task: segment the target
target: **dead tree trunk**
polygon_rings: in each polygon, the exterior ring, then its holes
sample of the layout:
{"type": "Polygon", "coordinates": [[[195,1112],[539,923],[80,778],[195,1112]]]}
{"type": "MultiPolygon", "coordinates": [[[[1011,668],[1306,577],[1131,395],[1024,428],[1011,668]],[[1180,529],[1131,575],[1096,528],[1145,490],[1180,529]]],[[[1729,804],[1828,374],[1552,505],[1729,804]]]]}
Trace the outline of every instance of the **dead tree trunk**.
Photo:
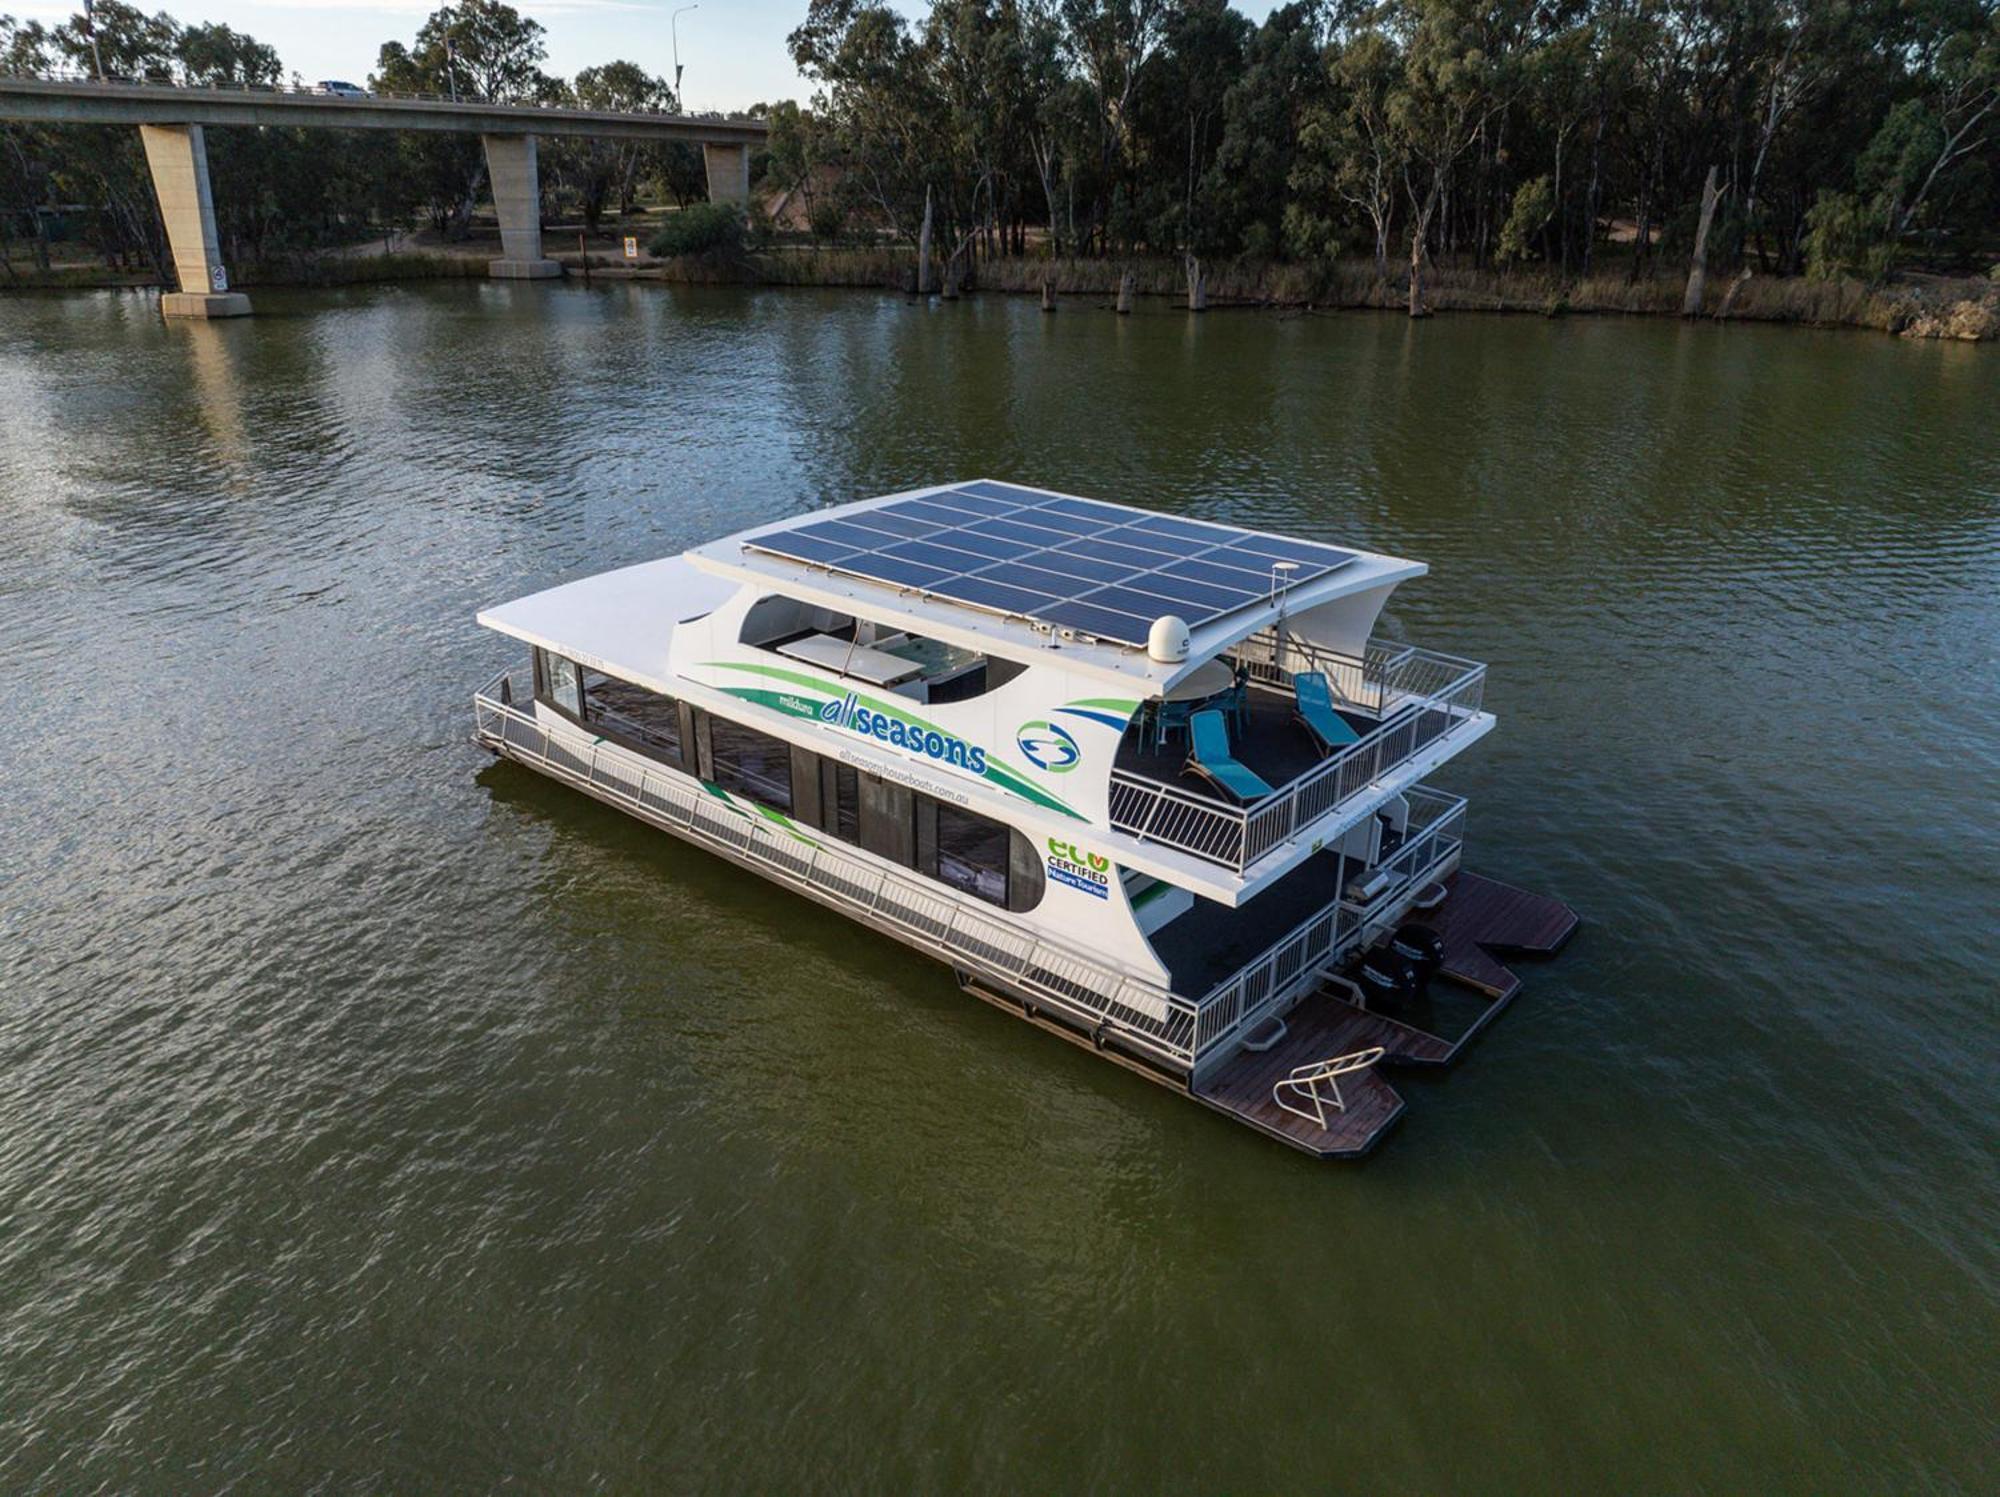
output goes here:
{"type": "Polygon", "coordinates": [[[916,293],[920,296],[929,295],[933,228],[933,208],[931,190],[927,187],[923,214],[919,235],[916,293]]]}
{"type": "Polygon", "coordinates": [[[1423,299],[1422,267],[1426,249],[1429,226],[1442,198],[1442,183],[1435,178],[1430,193],[1415,216],[1411,232],[1408,290],[1408,315],[1414,319],[1430,315],[1423,299]]]}
{"type": "Polygon", "coordinates": [[[1752,278],[1752,271],[1746,265],[1739,272],[1726,290],[1715,315],[1717,320],[1724,320],[1729,317],[1739,293],[1752,278]]]}
{"type": "Polygon", "coordinates": [[[1718,185],[1718,167],[1712,163],[1707,172],[1702,192],[1700,211],[1682,309],[1683,317],[1696,317],[1701,313],[1707,270],[1707,243],[1716,208],[1723,191],[1718,185]]]}
{"type": "Polygon", "coordinates": [[[1205,275],[1199,260],[1191,254],[1185,258],[1187,285],[1187,309],[1192,312],[1204,312],[1207,306],[1207,295],[1205,275]]]}

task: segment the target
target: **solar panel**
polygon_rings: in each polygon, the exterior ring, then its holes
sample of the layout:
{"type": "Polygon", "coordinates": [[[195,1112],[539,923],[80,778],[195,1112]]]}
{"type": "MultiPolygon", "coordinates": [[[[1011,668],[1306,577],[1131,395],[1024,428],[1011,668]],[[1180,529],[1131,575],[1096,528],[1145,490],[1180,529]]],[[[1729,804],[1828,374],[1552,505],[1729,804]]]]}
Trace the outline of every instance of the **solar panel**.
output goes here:
{"type": "Polygon", "coordinates": [[[964,604],[1020,616],[1121,644],[1143,646],[1155,618],[1173,612],[1194,627],[1265,600],[1273,593],[1315,580],[1355,559],[1355,553],[1316,543],[1148,513],[1097,501],[1066,498],[983,479],[746,541],[746,547],[964,604]]]}

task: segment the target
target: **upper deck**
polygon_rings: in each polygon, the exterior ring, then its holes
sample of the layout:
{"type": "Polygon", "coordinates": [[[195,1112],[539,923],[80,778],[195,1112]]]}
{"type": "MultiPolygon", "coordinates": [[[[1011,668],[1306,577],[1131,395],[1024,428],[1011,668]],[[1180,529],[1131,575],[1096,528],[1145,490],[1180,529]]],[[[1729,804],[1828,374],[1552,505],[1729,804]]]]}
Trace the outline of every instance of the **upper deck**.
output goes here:
{"type": "Polygon", "coordinates": [[[1122,739],[1112,777],[1108,816],[1113,830],[1171,846],[1249,878],[1291,867],[1321,842],[1330,842],[1379,804],[1488,731],[1494,719],[1483,711],[1484,664],[1389,641],[1370,639],[1358,657],[1270,631],[1245,641],[1227,658],[1248,676],[1233,707],[1232,750],[1235,758],[1271,788],[1266,795],[1232,800],[1201,774],[1186,747],[1165,741],[1142,719],[1122,739]],[[1301,675],[1318,675],[1328,682],[1330,704],[1354,740],[1330,747],[1299,721],[1297,682],[1301,675]]]}

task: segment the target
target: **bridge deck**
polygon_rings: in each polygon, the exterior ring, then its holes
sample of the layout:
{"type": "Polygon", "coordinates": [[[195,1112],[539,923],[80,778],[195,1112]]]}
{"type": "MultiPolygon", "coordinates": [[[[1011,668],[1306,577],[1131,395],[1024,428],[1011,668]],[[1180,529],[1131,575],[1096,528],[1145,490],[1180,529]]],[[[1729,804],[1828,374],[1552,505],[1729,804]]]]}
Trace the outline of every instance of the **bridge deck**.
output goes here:
{"type": "Polygon", "coordinates": [[[161,81],[0,76],[0,118],[62,123],[245,125],[436,131],[491,134],[574,135],[712,144],[761,144],[769,133],[766,121],[705,116],[619,112],[390,94],[340,96],[293,89],[249,86],[234,88],[189,87],[161,81]]]}

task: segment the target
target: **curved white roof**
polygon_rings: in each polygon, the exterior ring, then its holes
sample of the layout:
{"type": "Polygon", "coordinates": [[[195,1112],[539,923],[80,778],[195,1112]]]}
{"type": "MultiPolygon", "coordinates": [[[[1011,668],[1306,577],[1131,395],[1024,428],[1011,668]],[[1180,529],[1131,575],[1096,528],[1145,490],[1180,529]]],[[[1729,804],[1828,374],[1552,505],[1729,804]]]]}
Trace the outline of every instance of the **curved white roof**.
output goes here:
{"type": "Polygon", "coordinates": [[[669,660],[675,626],[706,615],[738,591],[739,584],[697,569],[680,557],[670,557],[584,578],[485,610],[476,615],[479,624],[657,691],[672,694],[678,690],[669,660]]]}

